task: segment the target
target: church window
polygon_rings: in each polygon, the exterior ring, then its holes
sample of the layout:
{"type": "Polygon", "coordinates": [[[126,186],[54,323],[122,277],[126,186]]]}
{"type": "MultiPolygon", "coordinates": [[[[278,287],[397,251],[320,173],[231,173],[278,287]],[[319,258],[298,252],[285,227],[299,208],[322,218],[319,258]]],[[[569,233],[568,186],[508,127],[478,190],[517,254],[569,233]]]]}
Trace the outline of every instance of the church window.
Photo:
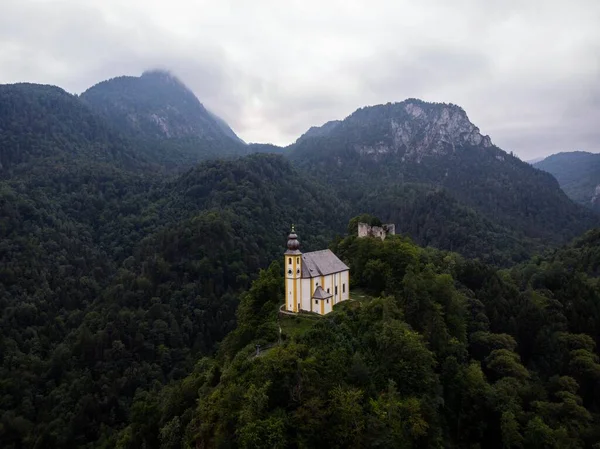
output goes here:
{"type": "Polygon", "coordinates": [[[345,282],[343,285],[343,290],[342,288],[344,294],[345,292],[345,282]]]}
{"type": "Polygon", "coordinates": [[[327,293],[330,293],[330,288],[327,288],[327,293]]]}
{"type": "Polygon", "coordinates": [[[327,304],[329,304],[329,299],[327,299],[327,304]]]}
{"type": "Polygon", "coordinates": [[[291,275],[292,274],[292,270],[290,270],[292,269],[288,270],[288,274],[291,275]]]}
{"type": "Polygon", "coordinates": [[[338,288],[339,287],[335,286],[335,293],[337,296],[338,292],[338,288]]]}
{"type": "Polygon", "coordinates": [[[299,274],[300,272],[300,271],[298,268],[296,273],[299,274]]]}
{"type": "Polygon", "coordinates": [[[318,305],[318,300],[315,299],[315,304],[318,305]]]}
{"type": "Polygon", "coordinates": [[[317,288],[319,285],[318,280],[316,283],[317,288]]]}
{"type": "Polygon", "coordinates": [[[291,264],[292,264],[292,260],[291,256],[288,260],[288,263],[291,264]]]}
{"type": "Polygon", "coordinates": [[[296,258],[296,263],[300,263],[299,257],[296,258]]]}

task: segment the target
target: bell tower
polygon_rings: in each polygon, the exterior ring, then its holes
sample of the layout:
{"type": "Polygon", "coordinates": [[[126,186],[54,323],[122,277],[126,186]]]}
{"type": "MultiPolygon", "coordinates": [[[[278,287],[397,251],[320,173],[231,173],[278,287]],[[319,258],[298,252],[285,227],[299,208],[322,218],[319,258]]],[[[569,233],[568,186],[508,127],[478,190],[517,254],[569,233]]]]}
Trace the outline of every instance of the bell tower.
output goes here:
{"type": "Polygon", "coordinates": [[[300,250],[300,243],[295,232],[294,226],[292,223],[290,235],[288,235],[287,250],[284,254],[285,280],[285,288],[286,292],[285,305],[285,310],[292,312],[296,312],[300,311],[301,305],[301,296],[300,291],[302,254],[300,250]]]}

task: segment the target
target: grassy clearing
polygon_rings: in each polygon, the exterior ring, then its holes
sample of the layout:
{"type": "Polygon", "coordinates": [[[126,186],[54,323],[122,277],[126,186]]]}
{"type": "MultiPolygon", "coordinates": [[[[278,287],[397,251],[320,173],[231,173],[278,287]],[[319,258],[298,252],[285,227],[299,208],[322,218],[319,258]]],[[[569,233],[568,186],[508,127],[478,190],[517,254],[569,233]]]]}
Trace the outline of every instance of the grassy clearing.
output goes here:
{"type": "Polygon", "coordinates": [[[367,302],[373,299],[372,296],[368,295],[364,290],[357,288],[353,288],[350,292],[350,299],[361,302],[367,302]]]}
{"type": "Polygon", "coordinates": [[[352,310],[360,307],[361,305],[361,301],[359,300],[351,300],[347,301],[344,301],[335,305],[333,309],[335,311],[352,310]]]}
{"type": "MultiPolygon", "coordinates": [[[[279,320],[282,332],[286,339],[294,338],[304,334],[310,330],[314,324],[323,318],[322,316],[311,313],[301,312],[294,316],[281,314],[279,320]]],[[[373,298],[360,289],[354,289],[350,293],[350,297],[351,301],[344,301],[334,306],[334,310],[354,309],[355,308],[360,307],[360,304],[371,300],[373,298]]]]}
{"type": "Polygon", "coordinates": [[[280,314],[279,322],[282,332],[282,333],[287,339],[299,336],[305,333],[317,322],[322,318],[318,315],[304,313],[300,313],[294,316],[280,314]]]}

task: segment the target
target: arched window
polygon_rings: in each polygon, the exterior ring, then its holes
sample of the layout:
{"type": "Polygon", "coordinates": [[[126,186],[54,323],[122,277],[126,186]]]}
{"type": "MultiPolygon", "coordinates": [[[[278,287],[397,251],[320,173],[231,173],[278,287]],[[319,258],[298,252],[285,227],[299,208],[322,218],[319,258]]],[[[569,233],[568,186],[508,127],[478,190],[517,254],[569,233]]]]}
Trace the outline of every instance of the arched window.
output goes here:
{"type": "Polygon", "coordinates": [[[291,266],[292,262],[292,260],[291,256],[288,260],[288,262],[291,266]]]}
{"type": "Polygon", "coordinates": [[[298,256],[296,259],[296,263],[300,263],[300,259],[298,256]]]}

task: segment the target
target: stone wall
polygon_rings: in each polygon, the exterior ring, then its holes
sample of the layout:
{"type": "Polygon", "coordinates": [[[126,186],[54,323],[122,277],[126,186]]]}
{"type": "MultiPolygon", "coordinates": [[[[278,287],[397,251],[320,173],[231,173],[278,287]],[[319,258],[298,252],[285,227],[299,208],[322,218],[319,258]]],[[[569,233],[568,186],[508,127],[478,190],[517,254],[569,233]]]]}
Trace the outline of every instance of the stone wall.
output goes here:
{"type": "Polygon", "coordinates": [[[395,235],[395,224],[383,224],[381,227],[377,226],[371,226],[366,223],[358,223],[358,237],[378,237],[384,240],[387,235],[395,235]]]}

